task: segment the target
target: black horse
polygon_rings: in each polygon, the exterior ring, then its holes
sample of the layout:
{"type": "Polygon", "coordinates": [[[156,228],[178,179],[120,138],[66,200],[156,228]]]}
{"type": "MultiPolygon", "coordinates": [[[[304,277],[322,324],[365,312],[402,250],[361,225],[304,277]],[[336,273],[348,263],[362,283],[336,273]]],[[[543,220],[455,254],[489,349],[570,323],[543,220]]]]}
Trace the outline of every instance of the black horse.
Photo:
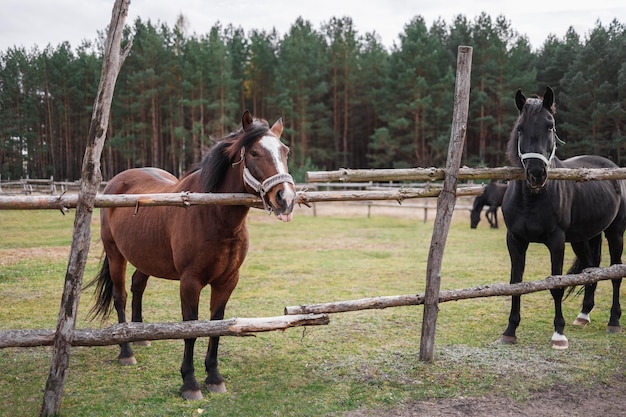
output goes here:
{"type": "Polygon", "coordinates": [[[497,213],[498,209],[502,204],[505,192],[507,188],[507,184],[499,183],[494,181],[485,186],[483,193],[475,198],[470,216],[471,224],[471,228],[475,229],[480,221],[480,216],[484,206],[487,205],[488,209],[485,214],[485,217],[489,223],[491,228],[498,228],[498,219],[497,213]]]}
{"type": "MultiPolygon", "coordinates": [[[[565,242],[570,242],[576,257],[569,273],[578,273],[588,267],[597,267],[600,263],[603,231],[608,241],[611,265],[621,263],[623,247],[623,235],[626,228],[626,183],[621,180],[611,180],[582,182],[549,180],[548,168],[617,168],[614,163],[600,156],[586,155],[574,157],[561,161],[555,155],[558,139],[555,128],[553,90],[548,87],[542,98],[526,98],[519,89],[514,99],[520,113],[511,134],[507,150],[510,163],[525,169],[526,181],[520,180],[510,182],[504,198],[502,209],[507,231],[507,242],[511,263],[511,283],[522,282],[527,249],[531,241],[545,244],[550,251],[552,276],[562,274],[565,242]]],[[[564,335],[565,321],[562,314],[562,301],[565,288],[550,290],[555,303],[554,334],[551,341],[553,348],[567,349],[569,343],[564,335]]],[[[513,296],[508,326],[500,339],[504,343],[516,343],[515,333],[520,321],[520,296],[513,296]]],[[[613,280],[613,298],[607,332],[619,332],[621,311],[619,300],[620,279],[613,280]]],[[[586,286],[581,312],[573,324],[584,325],[589,322],[589,314],[593,307],[596,284],[586,286]]]]}

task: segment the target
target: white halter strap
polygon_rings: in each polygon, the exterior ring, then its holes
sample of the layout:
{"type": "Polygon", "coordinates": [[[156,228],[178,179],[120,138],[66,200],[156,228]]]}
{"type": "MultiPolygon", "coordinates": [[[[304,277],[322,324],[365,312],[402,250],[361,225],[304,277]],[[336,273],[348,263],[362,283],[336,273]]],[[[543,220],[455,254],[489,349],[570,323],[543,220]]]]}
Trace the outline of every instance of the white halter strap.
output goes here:
{"type": "Polygon", "coordinates": [[[527,159],[538,159],[544,162],[548,166],[550,165],[555,155],[557,145],[557,141],[563,144],[563,142],[556,136],[556,132],[554,132],[554,138],[552,150],[548,159],[542,154],[533,152],[523,153],[521,152],[520,143],[520,139],[521,135],[518,131],[517,145],[518,151],[518,155],[523,165],[525,165],[524,162],[527,159]]]}
{"type": "Polygon", "coordinates": [[[245,184],[252,188],[255,192],[259,193],[264,205],[264,209],[269,213],[271,212],[271,208],[268,202],[266,201],[265,196],[273,187],[285,182],[295,185],[293,178],[289,173],[279,173],[267,178],[262,182],[259,181],[254,177],[245,164],[245,147],[241,147],[241,159],[235,164],[243,163],[243,179],[245,184]]]}

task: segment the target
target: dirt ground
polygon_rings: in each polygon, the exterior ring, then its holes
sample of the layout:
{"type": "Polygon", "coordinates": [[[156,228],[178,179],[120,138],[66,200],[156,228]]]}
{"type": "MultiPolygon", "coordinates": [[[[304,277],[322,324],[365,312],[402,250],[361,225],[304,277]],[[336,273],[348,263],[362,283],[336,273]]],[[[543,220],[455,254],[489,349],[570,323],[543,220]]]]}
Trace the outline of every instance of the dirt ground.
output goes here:
{"type": "Polygon", "coordinates": [[[432,401],[424,401],[408,402],[398,408],[381,410],[358,410],[343,414],[343,417],[455,417],[460,416],[471,417],[601,417],[626,416],[626,375],[616,375],[610,385],[596,384],[590,387],[556,386],[547,391],[537,392],[530,401],[519,402],[507,397],[490,396],[475,398],[457,398],[432,401]]]}

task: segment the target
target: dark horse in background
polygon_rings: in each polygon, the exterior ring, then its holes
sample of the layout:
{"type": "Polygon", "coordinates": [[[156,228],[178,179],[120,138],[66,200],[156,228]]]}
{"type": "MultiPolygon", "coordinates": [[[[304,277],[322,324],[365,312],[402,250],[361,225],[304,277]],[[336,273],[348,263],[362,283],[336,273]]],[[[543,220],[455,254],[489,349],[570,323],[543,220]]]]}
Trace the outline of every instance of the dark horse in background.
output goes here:
{"type": "MultiPolygon", "coordinates": [[[[207,285],[211,285],[210,312],[211,321],[223,319],[227,302],[239,280],[239,269],[248,251],[248,234],[245,222],[249,210],[248,206],[197,205],[186,208],[173,207],[115,208],[106,208],[101,211],[101,236],[106,254],[101,270],[92,283],[96,283],[96,303],[92,310],[92,316],[108,317],[113,302],[120,324],[126,321],[125,308],[126,304],[125,273],[127,261],[136,268],[132,278],[132,321],[142,322],[142,297],[149,276],[180,281],[180,297],[183,320],[198,320],[200,291],[207,285]]],[[[131,169],[116,175],[104,189],[107,194],[175,193],[183,192],[254,193],[261,197],[266,210],[274,212],[280,220],[290,221],[296,194],[293,180],[287,169],[288,148],[280,141],[283,125],[280,119],[270,128],[265,120],[253,119],[248,111],[242,116],[242,128],[225,137],[213,147],[203,160],[199,168],[179,180],[167,172],[154,168],[131,169]]],[[[186,339],[181,369],[182,380],[181,395],[187,399],[201,399],[202,393],[194,375],[193,357],[195,338],[186,339]]],[[[225,392],[224,378],[219,374],[217,357],[219,337],[211,337],[205,361],[207,377],[205,383],[208,390],[214,392],[225,392]]],[[[118,358],[121,364],[136,364],[130,343],[123,343],[118,358]]]]}
{"type": "Polygon", "coordinates": [[[480,216],[485,205],[487,205],[488,209],[485,214],[485,217],[489,223],[491,228],[498,228],[498,218],[497,213],[498,209],[502,204],[505,192],[507,188],[507,184],[500,183],[493,181],[486,186],[485,187],[483,193],[475,198],[473,204],[470,216],[471,224],[471,228],[475,229],[480,221],[480,216]]]}
{"type": "MultiPolygon", "coordinates": [[[[562,275],[565,243],[570,242],[576,257],[569,273],[579,273],[586,268],[599,266],[601,259],[602,233],[607,237],[611,264],[620,264],[623,248],[623,236],[626,226],[626,184],[621,180],[612,180],[581,182],[560,180],[549,180],[548,168],[617,168],[614,163],[600,156],[586,155],[573,157],[562,161],[554,155],[558,140],[556,133],[554,114],[554,92],[548,86],[542,98],[525,98],[521,91],[516,92],[515,101],[520,113],[511,134],[507,152],[511,164],[525,169],[526,181],[518,180],[510,182],[504,198],[502,209],[507,229],[507,242],[511,263],[511,283],[521,283],[525,266],[527,248],[530,242],[545,243],[551,256],[551,275],[562,275]]],[[[554,333],[551,340],[552,346],[558,349],[567,349],[568,342],[564,334],[565,321],[562,312],[562,302],[565,288],[551,290],[555,308],[554,333]]],[[[520,296],[513,296],[508,326],[502,335],[501,342],[516,343],[516,330],[520,322],[520,296]]],[[[613,296],[607,332],[619,332],[621,311],[619,301],[621,278],[612,281],[613,296]]],[[[594,294],[597,283],[585,287],[582,310],[573,324],[584,325],[589,322],[589,314],[594,305],[594,294]]]]}

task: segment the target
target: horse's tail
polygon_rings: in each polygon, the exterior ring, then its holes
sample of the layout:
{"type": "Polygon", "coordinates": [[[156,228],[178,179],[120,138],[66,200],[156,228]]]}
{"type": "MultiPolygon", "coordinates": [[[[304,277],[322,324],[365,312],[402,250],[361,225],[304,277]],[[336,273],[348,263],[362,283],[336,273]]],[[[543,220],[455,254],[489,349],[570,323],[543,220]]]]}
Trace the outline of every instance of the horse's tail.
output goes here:
{"type": "Polygon", "coordinates": [[[112,310],[113,288],[113,284],[110,273],[108,257],[106,255],[101,268],[96,277],[83,287],[83,290],[95,285],[96,285],[95,296],[96,299],[94,304],[88,314],[88,319],[92,320],[100,316],[103,323],[108,317],[112,310]]]}
{"type": "MultiPolygon", "coordinates": [[[[588,253],[594,261],[596,265],[583,264],[578,256],[576,256],[574,262],[566,274],[578,274],[582,272],[585,268],[592,266],[599,266],[601,258],[602,243],[602,239],[601,235],[584,242],[587,248],[588,253]]],[[[565,296],[565,300],[569,296],[576,290],[576,286],[572,286],[567,289],[565,296]]],[[[579,290],[576,292],[576,296],[580,295],[584,290],[585,286],[581,286],[579,290]]]]}
{"type": "MultiPolygon", "coordinates": [[[[576,274],[580,273],[584,269],[580,260],[577,256],[572,265],[566,274],[576,274]]],[[[564,300],[567,299],[570,295],[576,291],[577,286],[572,286],[568,287],[565,293],[564,300]]],[[[576,293],[575,296],[579,296],[584,290],[584,286],[581,286],[576,293]]]]}

